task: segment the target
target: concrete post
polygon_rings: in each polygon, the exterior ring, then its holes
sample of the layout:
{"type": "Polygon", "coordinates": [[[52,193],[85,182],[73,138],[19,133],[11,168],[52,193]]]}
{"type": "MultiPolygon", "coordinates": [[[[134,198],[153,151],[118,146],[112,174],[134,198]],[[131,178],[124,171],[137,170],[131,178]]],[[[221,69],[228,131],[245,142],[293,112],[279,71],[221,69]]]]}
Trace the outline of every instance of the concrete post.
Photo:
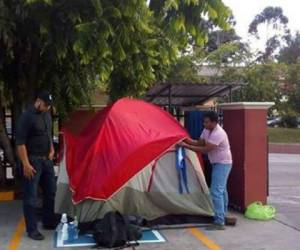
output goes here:
{"type": "Polygon", "coordinates": [[[228,184],[228,188],[230,200],[230,205],[236,209],[243,211],[251,203],[255,201],[267,202],[268,182],[268,162],[267,127],[266,121],[268,108],[272,106],[275,103],[265,102],[241,102],[239,103],[230,103],[220,104],[220,107],[223,111],[223,125],[228,135],[230,141],[233,158],[233,165],[228,184]]]}

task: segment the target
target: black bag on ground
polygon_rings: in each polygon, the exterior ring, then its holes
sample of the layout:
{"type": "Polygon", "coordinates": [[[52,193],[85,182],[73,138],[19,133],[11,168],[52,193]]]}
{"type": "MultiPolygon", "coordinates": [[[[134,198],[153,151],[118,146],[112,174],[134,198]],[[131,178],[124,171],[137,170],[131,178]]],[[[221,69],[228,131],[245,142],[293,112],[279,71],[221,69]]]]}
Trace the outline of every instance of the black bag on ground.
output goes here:
{"type": "Polygon", "coordinates": [[[93,229],[94,232],[93,235],[98,247],[104,247],[108,248],[121,247],[126,246],[124,247],[130,246],[130,242],[135,242],[142,237],[142,233],[141,229],[137,226],[129,224],[129,222],[127,218],[123,216],[118,212],[108,212],[101,220],[97,220],[94,222],[93,229]]]}

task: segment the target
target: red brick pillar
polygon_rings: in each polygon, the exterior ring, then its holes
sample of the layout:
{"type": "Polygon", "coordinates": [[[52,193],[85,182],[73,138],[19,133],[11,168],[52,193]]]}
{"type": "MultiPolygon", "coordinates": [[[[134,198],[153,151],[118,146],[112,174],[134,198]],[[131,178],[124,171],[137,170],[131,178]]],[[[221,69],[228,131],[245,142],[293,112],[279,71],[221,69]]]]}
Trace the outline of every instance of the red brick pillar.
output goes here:
{"type": "Polygon", "coordinates": [[[266,121],[268,108],[274,104],[272,103],[264,103],[249,102],[245,103],[229,103],[221,104],[220,107],[223,111],[224,118],[223,123],[230,141],[233,158],[233,165],[228,184],[230,204],[235,208],[242,211],[251,203],[255,201],[267,202],[268,178],[268,157],[267,134],[267,125],[266,121]]]}

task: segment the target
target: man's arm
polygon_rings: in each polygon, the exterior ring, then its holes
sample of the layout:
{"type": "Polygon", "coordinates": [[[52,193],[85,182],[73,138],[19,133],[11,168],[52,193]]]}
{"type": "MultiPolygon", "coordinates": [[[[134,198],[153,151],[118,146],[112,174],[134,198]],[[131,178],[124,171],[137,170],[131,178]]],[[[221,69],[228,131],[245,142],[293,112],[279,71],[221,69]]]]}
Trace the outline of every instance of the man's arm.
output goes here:
{"type": "Polygon", "coordinates": [[[21,161],[23,165],[23,166],[28,165],[30,165],[30,163],[28,158],[26,146],[24,144],[22,145],[17,145],[17,152],[18,156],[21,161]]]}
{"type": "Polygon", "coordinates": [[[22,114],[19,121],[18,121],[16,133],[16,137],[17,153],[22,163],[23,167],[24,176],[29,179],[33,178],[33,177],[36,172],[34,168],[30,163],[27,152],[26,146],[26,142],[29,132],[31,125],[31,120],[29,115],[27,114],[22,114]]]}
{"type": "Polygon", "coordinates": [[[209,152],[216,148],[217,146],[217,145],[209,143],[207,143],[203,146],[196,146],[188,144],[184,142],[180,144],[182,146],[193,151],[198,152],[204,153],[204,154],[209,152]]]}
{"type": "Polygon", "coordinates": [[[184,140],[185,143],[192,146],[204,146],[205,144],[205,140],[204,140],[200,138],[198,140],[190,139],[192,138],[188,138],[184,140]]]}
{"type": "Polygon", "coordinates": [[[52,126],[53,126],[52,121],[51,113],[49,111],[46,113],[47,119],[47,125],[48,133],[50,144],[50,148],[48,156],[48,159],[52,161],[54,158],[55,152],[53,143],[52,126]]]}
{"type": "Polygon", "coordinates": [[[52,161],[54,158],[55,152],[53,144],[53,142],[51,142],[50,150],[48,158],[50,158],[48,159],[52,161]]]}
{"type": "Polygon", "coordinates": [[[33,178],[33,177],[36,172],[36,171],[32,165],[30,163],[28,158],[26,146],[24,144],[22,145],[17,145],[17,152],[20,159],[22,163],[23,167],[24,174],[26,178],[30,179],[33,178]]]}

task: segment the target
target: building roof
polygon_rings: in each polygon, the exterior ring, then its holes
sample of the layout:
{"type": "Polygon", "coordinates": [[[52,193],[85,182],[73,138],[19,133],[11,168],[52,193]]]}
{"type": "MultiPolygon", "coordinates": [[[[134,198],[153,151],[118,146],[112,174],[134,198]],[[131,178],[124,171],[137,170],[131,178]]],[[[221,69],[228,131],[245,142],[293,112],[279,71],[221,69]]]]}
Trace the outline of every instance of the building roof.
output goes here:
{"type": "Polygon", "coordinates": [[[236,83],[162,83],[154,85],[146,94],[144,98],[146,101],[154,103],[161,106],[166,106],[170,105],[175,106],[191,106],[200,105],[213,98],[227,95],[231,95],[232,91],[233,91],[246,84],[234,82],[236,83]]]}

